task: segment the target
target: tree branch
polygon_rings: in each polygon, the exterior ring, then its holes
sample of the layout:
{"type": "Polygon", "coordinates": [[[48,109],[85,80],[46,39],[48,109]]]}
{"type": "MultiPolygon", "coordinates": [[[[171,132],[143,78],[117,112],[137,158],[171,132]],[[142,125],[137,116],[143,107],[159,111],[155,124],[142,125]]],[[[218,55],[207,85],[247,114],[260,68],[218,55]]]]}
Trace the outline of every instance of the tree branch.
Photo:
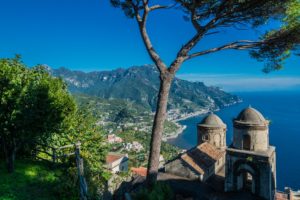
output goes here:
{"type": "Polygon", "coordinates": [[[186,44],[182,46],[182,48],[178,51],[176,59],[173,61],[168,70],[169,70],[170,73],[175,74],[175,73],[179,68],[182,63],[187,59],[188,59],[188,54],[192,48],[194,48],[196,45],[207,32],[209,30],[215,26],[213,25],[217,22],[218,18],[217,17],[208,22],[205,26],[201,26],[198,22],[197,19],[196,10],[194,9],[192,10],[191,11],[191,20],[192,24],[196,30],[197,31],[196,35],[189,40],[186,44]]]}
{"type": "Polygon", "coordinates": [[[134,10],[134,14],[138,23],[142,23],[143,20],[140,14],[139,15],[139,10],[138,5],[134,4],[131,0],[131,4],[134,10]]]}
{"type": "Polygon", "coordinates": [[[144,10],[143,16],[141,17],[139,13],[139,9],[136,5],[132,3],[133,8],[134,8],[136,19],[137,20],[141,36],[147,51],[150,57],[156,65],[158,69],[161,73],[165,74],[167,70],[167,67],[161,59],[160,57],[154,48],[152,44],[146,28],[146,23],[149,11],[150,11],[150,9],[148,5],[148,0],[143,0],[144,10]]]}
{"type": "Polygon", "coordinates": [[[266,42],[264,41],[254,41],[244,40],[240,40],[238,41],[232,42],[224,45],[206,50],[200,52],[194,53],[188,56],[187,59],[191,59],[195,57],[204,55],[228,49],[243,50],[257,47],[262,44],[266,42]]]}
{"type": "Polygon", "coordinates": [[[216,34],[222,32],[220,31],[213,31],[215,32],[210,32],[205,34],[205,36],[216,34]]]}
{"type": "Polygon", "coordinates": [[[151,11],[159,9],[168,9],[173,7],[177,4],[173,4],[171,5],[154,5],[149,8],[150,12],[151,11]]]}

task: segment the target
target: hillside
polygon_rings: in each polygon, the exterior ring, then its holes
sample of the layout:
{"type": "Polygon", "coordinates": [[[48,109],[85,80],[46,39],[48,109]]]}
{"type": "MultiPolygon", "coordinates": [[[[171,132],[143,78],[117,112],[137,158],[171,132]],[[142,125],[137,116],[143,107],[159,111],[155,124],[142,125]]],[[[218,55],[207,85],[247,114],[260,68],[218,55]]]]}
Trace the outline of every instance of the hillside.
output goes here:
{"type": "MultiPolygon", "coordinates": [[[[122,69],[122,68],[110,71],[98,71],[86,73],[81,71],[72,71],[66,68],[52,69],[53,75],[61,77],[67,82],[69,89],[72,93],[80,93],[103,98],[106,99],[122,99],[130,101],[142,106],[148,109],[155,110],[156,106],[157,95],[159,87],[159,81],[158,72],[153,65],[145,65],[140,67],[136,66],[126,69],[122,69]]],[[[216,87],[209,87],[201,82],[192,82],[175,78],[171,90],[169,104],[169,109],[178,109],[185,112],[193,112],[202,109],[206,109],[215,110],[235,103],[240,100],[237,96],[227,93],[216,87]]]]}
{"type": "MultiPolygon", "coordinates": [[[[78,105],[83,109],[86,110],[94,116],[97,120],[97,125],[101,125],[108,133],[112,133],[116,131],[133,130],[137,131],[150,133],[152,128],[153,120],[153,113],[141,106],[124,100],[117,99],[109,100],[97,97],[91,97],[93,96],[75,94],[74,96],[78,105]]],[[[177,123],[168,120],[165,122],[164,137],[174,136],[181,128],[177,123]]]]}

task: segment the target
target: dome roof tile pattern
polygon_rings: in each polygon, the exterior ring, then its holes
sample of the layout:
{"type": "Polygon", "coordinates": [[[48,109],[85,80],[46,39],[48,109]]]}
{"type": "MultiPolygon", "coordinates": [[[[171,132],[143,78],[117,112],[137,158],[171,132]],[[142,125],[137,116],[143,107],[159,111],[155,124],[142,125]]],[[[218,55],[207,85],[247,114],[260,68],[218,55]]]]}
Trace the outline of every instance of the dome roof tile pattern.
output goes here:
{"type": "Polygon", "coordinates": [[[253,108],[249,107],[241,111],[237,118],[234,121],[239,123],[246,124],[265,125],[267,121],[260,112],[253,108]]]}
{"type": "Polygon", "coordinates": [[[216,115],[212,113],[211,113],[203,119],[198,125],[200,126],[207,127],[215,127],[226,128],[226,124],[224,124],[222,120],[216,115]]]}

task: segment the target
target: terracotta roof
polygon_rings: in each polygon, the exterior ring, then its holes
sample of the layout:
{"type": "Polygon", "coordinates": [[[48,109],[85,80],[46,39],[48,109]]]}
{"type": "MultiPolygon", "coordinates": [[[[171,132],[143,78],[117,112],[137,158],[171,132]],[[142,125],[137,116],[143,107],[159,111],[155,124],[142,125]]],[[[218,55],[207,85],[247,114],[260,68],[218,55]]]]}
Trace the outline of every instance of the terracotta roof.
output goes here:
{"type": "Polygon", "coordinates": [[[108,164],[112,163],[117,160],[125,156],[121,154],[109,153],[108,154],[106,157],[106,163],[108,164]]]}
{"type": "Polygon", "coordinates": [[[182,155],[181,158],[183,160],[198,172],[202,174],[213,165],[214,165],[216,161],[220,159],[224,154],[225,152],[220,150],[214,146],[206,142],[205,142],[192,149],[191,149],[182,155]]]}
{"type": "Polygon", "coordinates": [[[204,173],[203,169],[199,166],[198,165],[196,161],[195,163],[195,160],[189,156],[185,154],[183,155],[182,155],[181,159],[185,161],[187,163],[194,169],[201,174],[205,174],[204,173]]]}
{"type": "Polygon", "coordinates": [[[133,173],[141,176],[146,177],[147,173],[147,168],[143,167],[136,168],[132,167],[131,170],[133,173]]]}

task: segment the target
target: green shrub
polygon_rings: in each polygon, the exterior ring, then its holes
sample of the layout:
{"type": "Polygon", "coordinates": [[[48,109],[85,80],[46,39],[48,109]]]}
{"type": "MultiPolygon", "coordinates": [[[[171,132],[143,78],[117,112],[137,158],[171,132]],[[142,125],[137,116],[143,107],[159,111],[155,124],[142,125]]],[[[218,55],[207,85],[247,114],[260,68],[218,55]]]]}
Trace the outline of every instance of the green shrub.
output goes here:
{"type": "Polygon", "coordinates": [[[12,174],[8,173],[2,160],[0,162],[0,200],[28,200],[26,199],[34,200],[77,200],[79,196],[79,190],[77,186],[68,184],[72,182],[67,180],[68,176],[65,171],[59,168],[53,168],[49,167],[49,163],[43,161],[21,160],[16,160],[16,171],[12,174]]]}
{"type": "Polygon", "coordinates": [[[138,193],[134,194],[133,195],[133,199],[136,200],[169,200],[173,199],[174,194],[173,194],[172,190],[169,185],[159,182],[158,183],[157,182],[149,192],[149,190],[144,188],[139,191],[138,193]]]}

